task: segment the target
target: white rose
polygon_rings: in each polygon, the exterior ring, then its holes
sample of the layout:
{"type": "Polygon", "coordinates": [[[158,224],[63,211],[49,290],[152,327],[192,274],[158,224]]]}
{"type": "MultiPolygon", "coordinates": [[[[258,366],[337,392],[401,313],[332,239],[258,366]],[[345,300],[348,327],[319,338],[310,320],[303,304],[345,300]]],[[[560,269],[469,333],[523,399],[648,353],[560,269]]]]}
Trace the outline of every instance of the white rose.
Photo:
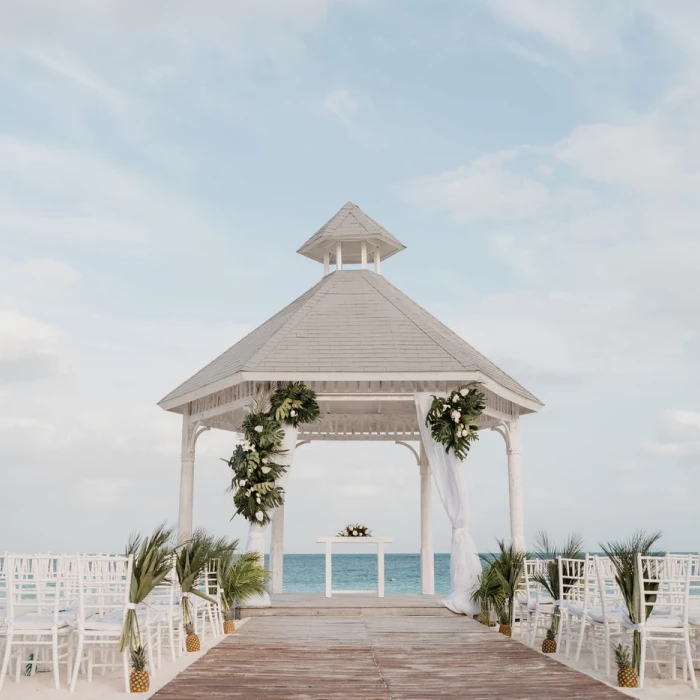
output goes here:
{"type": "Polygon", "coordinates": [[[259,495],[256,495],[256,501],[259,505],[261,502],[261,500],[259,495]]]}
{"type": "Polygon", "coordinates": [[[455,411],[452,411],[451,416],[454,422],[459,422],[461,417],[461,413],[457,410],[453,410],[455,411]]]}
{"type": "Polygon", "coordinates": [[[263,457],[262,459],[262,463],[265,464],[269,463],[269,458],[267,457],[263,457]]]}
{"type": "Polygon", "coordinates": [[[269,467],[262,467],[261,470],[263,474],[266,474],[270,472],[271,470],[271,468],[269,467]]]}
{"type": "Polygon", "coordinates": [[[468,389],[466,388],[462,388],[460,391],[461,396],[465,397],[468,393],[468,389]]]}
{"type": "Polygon", "coordinates": [[[258,425],[253,429],[258,433],[262,433],[263,431],[263,426],[259,425],[258,425]]]}
{"type": "Polygon", "coordinates": [[[245,486],[247,482],[247,480],[245,479],[241,479],[239,482],[239,486],[245,486]]]}
{"type": "Polygon", "coordinates": [[[292,409],[290,412],[290,416],[295,417],[297,414],[296,410],[292,409]]]}
{"type": "Polygon", "coordinates": [[[264,517],[264,515],[262,511],[257,511],[255,514],[255,516],[258,521],[262,521],[264,517]]]}
{"type": "Polygon", "coordinates": [[[359,533],[355,530],[352,532],[353,536],[357,536],[358,534],[359,533]]]}

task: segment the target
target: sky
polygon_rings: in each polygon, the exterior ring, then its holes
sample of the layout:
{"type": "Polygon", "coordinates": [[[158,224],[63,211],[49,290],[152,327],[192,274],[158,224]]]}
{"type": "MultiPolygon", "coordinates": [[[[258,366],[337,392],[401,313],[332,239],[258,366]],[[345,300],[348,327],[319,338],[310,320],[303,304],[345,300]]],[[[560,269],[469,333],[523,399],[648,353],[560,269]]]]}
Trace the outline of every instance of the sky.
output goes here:
{"type": "MultiPolygon", "coordinates": [[[[294,251],[349,199],[399,238],[408,248],[381,265],[383,275],[541,398],[546,407],[522,420],[524,499],[528,545],[541,528],[558,540],[579,531],[589,549],[641,527],[663,531],[665,548],[697,551],[700,520],[700,188],[700,4],[692,0],[274,0],[137,2],[133,0],[7,0],[0,25],[0,465],[4,496],[0,516],[0,549],[20,551],[120,551],[130,532],[177,520],[181,421],[155,404],[174,387],[318,281],[323,269],[294,251]]],[[[318,443],[299,448],[287,488],[285,544],[288,552],[321,552],[315,540],[359,519],[377,534],[394,536],[393,552],[419,551],[419,471],[409,450],[392,444],[318,443]]],[[[509,533],[506,458],[502,437],[487,432],[463,466],[470,485],[473,535],[482,552],[509,533]]],[[[211,431],[199,438],[194,523],[242,539],[248,525],[234,514],[225,459],[233,451],[233,435],[211,431]]],[[[449,551],[450,526],[434,493],[434,550],[449,551]]]]}

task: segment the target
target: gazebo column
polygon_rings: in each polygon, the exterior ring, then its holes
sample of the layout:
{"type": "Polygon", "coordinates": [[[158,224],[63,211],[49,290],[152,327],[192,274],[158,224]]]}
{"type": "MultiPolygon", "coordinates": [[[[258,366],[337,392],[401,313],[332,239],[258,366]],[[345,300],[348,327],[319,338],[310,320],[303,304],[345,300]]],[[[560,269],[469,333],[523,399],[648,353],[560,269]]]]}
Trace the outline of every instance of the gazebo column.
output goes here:
{"type": "Polygon", "coordinates": [[[506,444],[508,472],[511,542],[514,546],[522,551],[526,550],[524,527],[524,517],[521,464],[521,446],[519,417],[515,416],[509,421],[505,421],[499,426],[492,428],[503,436],[506,444]]]}
{"type": "Polygon", "coordinates": [[[274,517],[271,524],[271,532],[270,555],[269,567],[271,575],[271,594],[278,594],[283,592],[283,568],[284,546],[283,542],[284,536],[284,504],[274,510],[274,517]]]}
{"type": "Polygon", "coordinates": [[[434,595],[434,557],[432,540],[431,485],[432,473],[422,441],[420,447],[420,469],[421,491],[421,547],[420,551],[421,569],[421,594],[434,595]]]}
{"type": "Polygon", "coordinates": [[[183,413],[182,440],[181,449],[181,471],[178,520],[178,541],[182,542],[190,538],[193,528],[194,467],[196,442],[201,433],[210,429],[206,427],[200,427],[199,421],[192,421],[190,417],[189,406],[185,406],[183,413]]]}

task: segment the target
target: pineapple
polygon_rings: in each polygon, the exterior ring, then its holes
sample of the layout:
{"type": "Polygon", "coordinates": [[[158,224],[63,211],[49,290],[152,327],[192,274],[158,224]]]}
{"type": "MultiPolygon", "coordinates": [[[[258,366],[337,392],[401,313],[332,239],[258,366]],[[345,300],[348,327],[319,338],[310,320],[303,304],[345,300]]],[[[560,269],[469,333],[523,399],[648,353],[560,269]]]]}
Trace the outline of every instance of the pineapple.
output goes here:
{"type": "Polygon", "coordinates": [[[618,669],[617,679],[619,687],[630,688],[634,688],[638,687],[638,679],[637,674],[633,667],[631,662],[629,648],[619,644],[614,647],[615,658],[618,669]]]}
{"type": "Polygon", "coordinates": [[[512,630],[510,625],[506,623],[499,623],[499,629],[498,631],[502,634],[508,637],[512,637],[512,630]]]}
{"type": "Polygon", "coordinates": [[[235,625],[232,613],[227,613],[224,620],[223,627],[224,634],[230,634],[235,632],[235,625]]]}
{"type": "Polygon", "coordinates": [[[145,669],[146,663],[146,654],[144,646],[138,646],[131,650],[131,659],[132,671],[129,680],[130,692],[134,693],[149,692],[149,677],[148,673],[145,669]]]}
{"type": "Polygon", "coordinates": [[[557,646],[554,631],[551,629],[547,629],[546,637],[542,644],[542,652],[548,654],[552,654],[556,652],[557,646]]]}
{"type": "Polygon", "coordinates": [[[200,641],[198,635],[194,633],[194,628],[192,624],[187,624],[185,627],[185,631],[187,635],[185,641],[186,652],[193,652],[200,651],[200,641]]]}

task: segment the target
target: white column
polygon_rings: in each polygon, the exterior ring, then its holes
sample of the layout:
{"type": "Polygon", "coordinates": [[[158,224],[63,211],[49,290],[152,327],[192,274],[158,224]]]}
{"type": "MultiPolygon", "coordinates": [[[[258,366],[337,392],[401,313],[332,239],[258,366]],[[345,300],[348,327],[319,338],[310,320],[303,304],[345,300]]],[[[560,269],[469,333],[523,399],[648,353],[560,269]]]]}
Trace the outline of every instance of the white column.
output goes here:
{"type": "Polygon", "coordinates": [[[283,592],[283,567],[284,547],[283,543],[284,535],[284,505],[275,509],[271,527],[270,559],[271,585],[271,594],[278,594],[283,592]]]}
{"type": "Polygon", "coordinates": [[[421,441],[420,450],[421,509],[421,547],[420,551],[421,571],[421,594],[434,595],[434,557],[432,541],[431,492],[431,483],[432,475],[424,447],[421,441]]]}
{"type": "Polygon", "coordinates": [[[384,547],[384,541],[377,542],[377,565],[378,587],[378,597],[383,598],[385,594],[385,586],[384,547]]]}
{"type": "Polygon", "coordinates": [[[332,598],[332,543],[328,541],[325,548],[325,598],[332,598]]]}
{"type": "Polygon", "coordinates": [[[336,270],[342,270],[342,246],[341,241],[336,241],[336,270]]]}
{"type": "Polygon", "coordinates": [[[328,275],[330,272],[330,251],[326,251],[324,254],[323,262],[324,266],[324,276],[328,275]]]}
{"type": "Polygon", "coordinates": [[[367,242],[363,240],[361,243],[361,266],[362,270],[367,269],[368,265],[367,246],[367,242]]]}
{"type": "Polygon", "coordinates": [[[178,530],[178,541],[184,541],[192,535],[193,513],[194,469],[194,446],[192,442],[192,434],[189,417],[189,409],[186,406],[183,416],[181,454],[181,473],[179,499],[178,530]]]}
{"type": "Polygon", "coordinates": [[[379,246],[376,246],[373,253],[374,265],[374,271],[380,275],[380,263],[381,263],[379,246]]]}
{"type": "Polygon", "coordinates": [[[506,442],[507,448],[509,492],[511,537],[511,541],[516,548],[525,551],[524,514],[522,488],[521,459],[521,445],[519,419],[516,415],[507,425],[507,438],[506,442]]]}

